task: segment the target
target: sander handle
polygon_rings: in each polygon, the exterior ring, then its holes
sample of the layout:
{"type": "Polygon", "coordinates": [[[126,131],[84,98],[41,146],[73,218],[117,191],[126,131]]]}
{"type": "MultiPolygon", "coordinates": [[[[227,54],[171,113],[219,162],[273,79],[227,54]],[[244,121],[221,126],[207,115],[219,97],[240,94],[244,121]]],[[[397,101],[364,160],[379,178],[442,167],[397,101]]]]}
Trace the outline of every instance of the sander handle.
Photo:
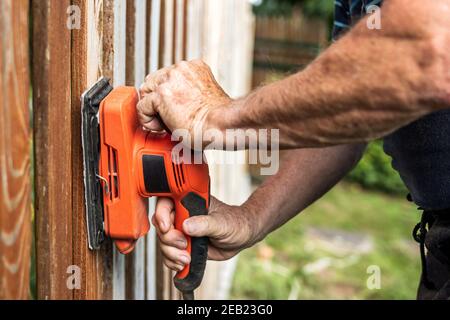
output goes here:
{"type": "MultiPolygon", "coordinates": [[[[202,280],[208,256],[208,245],[209,241],[207,237],[192,237],[185,235],[187,240],[187,250],[191,257],[191,262],[187,265],[174,278],[174,283],[177,289],[184,293],[193,291],[199,286],[202,280]]],[[[175,228],[183,233],[183,229],[182,227],[185,220],[193,216],[208,215],[209,194],[207,198],[196,192],[190,192],[181,199],[175,201],[175,228]]]]}

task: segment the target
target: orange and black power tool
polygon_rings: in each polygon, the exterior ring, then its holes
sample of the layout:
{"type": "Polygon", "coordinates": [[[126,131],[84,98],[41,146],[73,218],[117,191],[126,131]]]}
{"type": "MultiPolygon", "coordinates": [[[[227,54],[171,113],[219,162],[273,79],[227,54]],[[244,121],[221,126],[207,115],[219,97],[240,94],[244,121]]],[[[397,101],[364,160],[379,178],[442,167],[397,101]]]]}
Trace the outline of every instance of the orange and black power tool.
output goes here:
{"type": "MultiPolygon", "coordinates": [[[[183,222],[189,217],[207,214],[210,200],[210,181],[207,163],[195,164],[186,164],[181,161],[172,161],[176,158],[183,159],[172,155],[172,150],[178,142],[172,141],[170,133],[156,135],[143,130],[138,121],[136,107],[139,97],[135,87],[120,87],[113,89],[106,78],[102,78],[82,95],[82,134],[87,228],[89,248],[92,250],[99,249],[106,236],[112,238],[121,253],[126,254],[133,250],[138,239],[148,233],[150,226],[148,215],[148,198],[152,196],[172,198],[175,204],[175,228],[181,231],[183,222]]],[[[174,281],[176,287],[184,294],[185,298],[193,298],[193,292],[201,283],[207,259],[208,238],[191,238],[187,236],[187,250],[191,256],[191,263],[175,276],[174,281]]]]}

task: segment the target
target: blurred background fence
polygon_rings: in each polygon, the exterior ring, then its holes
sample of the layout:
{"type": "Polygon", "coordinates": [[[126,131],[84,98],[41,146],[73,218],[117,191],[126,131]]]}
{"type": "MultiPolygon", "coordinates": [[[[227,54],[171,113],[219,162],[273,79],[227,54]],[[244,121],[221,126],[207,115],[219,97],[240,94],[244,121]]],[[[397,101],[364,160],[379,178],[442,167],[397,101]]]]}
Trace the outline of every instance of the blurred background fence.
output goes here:
{"type": "Polygon", "coordinates": [[[301,9],[297,7],[287,16],[256,15],[255,39],[253,85],[255,87],[288,74],[295,72],[303,68],[316,57],[321,50],[327,46],[328,42],[328,26],[326,22],[318,18],[308,17],[304,15],[301,9]]]}

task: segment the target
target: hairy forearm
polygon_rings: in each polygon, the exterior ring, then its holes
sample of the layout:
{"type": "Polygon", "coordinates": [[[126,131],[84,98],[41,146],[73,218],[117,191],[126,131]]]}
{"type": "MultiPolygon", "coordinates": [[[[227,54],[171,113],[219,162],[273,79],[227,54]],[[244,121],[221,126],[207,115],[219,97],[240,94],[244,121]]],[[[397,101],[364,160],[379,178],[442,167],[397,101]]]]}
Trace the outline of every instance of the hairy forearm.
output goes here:
{"type": "Polygon", "coordinates": [[[428,2],[418,1],[387,0],[382,10],[382,30],[368,30],[363,20],[344,37],[328,49],[305,70],[283,80],[261,88],[244,98],[234,102],[231,107],[219,108],[212,112],[219,128],[280,128],[280,148],[316,147],[367,141],[383,136],[402,126],[438,109],[450,107],[450,44],[448,15],[450,0],[437,0],[428,2]]]}
{"type": "Polygon", "coordinates": [[[358,145],[346,145],[317,149],[302,149],[285,151],[282,155],[279,172],[275,175],[267,178],[264,182],[252,195],[244,205],[252,215],[252,223],[255,227],[255,241],[259,241],[272,231],[276,229],[295,216],[301,211],[323,195],[343,177],[359,160],[365,147],[362,143],[358,145]]]}

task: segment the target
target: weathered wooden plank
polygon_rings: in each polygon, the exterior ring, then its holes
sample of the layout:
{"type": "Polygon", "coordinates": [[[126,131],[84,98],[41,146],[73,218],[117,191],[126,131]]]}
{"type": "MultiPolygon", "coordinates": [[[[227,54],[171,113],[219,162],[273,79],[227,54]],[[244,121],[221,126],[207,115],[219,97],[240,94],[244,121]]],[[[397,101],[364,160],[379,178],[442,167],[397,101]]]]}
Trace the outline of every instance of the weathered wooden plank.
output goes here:
{"type": "MultiPolygon", "coordinates": [[[[125,85],[126,79],[126,2],[122,0],[106,0],[107,3],[112,1],[113,5],[113,22],[112,49],[111,51],[113,54],[111,58],[113,62],[112,83],[114,87],[125,85]]],[[[117,300],[121,300],[125,299],[125,288],[126,284],[125,279],[125,256],[116,250],[113,250],[113,299],[117,300]]],[[[111,44],[103,44],[106,46],[111,44]]]]}
{"type": "MultiPolygon", "coordinates": [[[[150,62],[152,66],[156,66],[155,70],[164,67],[165,47],[166,21],[166,0],[155,0],[154,16],[157,15],[158,27],[153,29],[158,31],[157,44],[154,48],[158,53],[158,55],[154,57],[156,59],[150,62]]],[[[170,298],[170,292],[168,282],[169,273],[168,269],[164,266],[162,253],[158,242],[156,242],[155,262],[156,266],[156,299],[161,300],[166,300],[170,298]]]]}
{"type": "Polygon", "coordinates": [[[71,106],[72,140],[72,186],[73,242],[73,263],[79,267],[82,273],[80,289],[74,291],[74,299],[112,299],[112,246],[110,241],[106,241],[101,250],[92,252],[88,248],[85,214],[82,159],[81,136],[81,109],[80,100],[81,94],[101,76],[104,68],[103,63],[103,32],[104,27],[103,12],[103,0],[73,0],[73,4],[78,6],[82,14],[81,29],[72,31],[72,102],[71,106]]]}
{"type": "MultiPolygon", "coordinates": [[[[171,8],[172,12],[172,17],[173,21],[172,26],[172,45],[170,49],[172,52],[172,59],[171,63],[176,63],[183,60],[183,55],[185,50],[184,43],[185,31],[184,29],[185,25],[184,21],[186,17],[184,7],[184,0],[173,0],[171,8]]],[[[177,274],[173,270],[170,274],[171,299],[178,300],[182,298],[181,294],[175,287],[173,283],[173,277],[177,274]]]]}
{"type": "Polygon", "coordinates": [[[151,0],[150,38],[150,42],[148,48],[148,67],[147,74],[158,70],[160,63],[159,64],[160,58],[160,46],[161,24],[161,0],[151,0]]]}
{"type": "Polygon", "coordinates": [[[187,13],[185,0],[176,0],[175,5],[174,30],[174,61],[177,62],[185,59],[186,53],[186,41],[185,43],[186,37],[186,15],[187,13]]]}
{"type": "MultiPolygon", "coordinates": [[[[135,45],[136,39],[135,35],[136,29],[136,15],[137,13],[135,0],[126,0],[126,66],[126,86],[134,86],[135,78],[135,45]]],[[[135,288],[138,283],[136,278],[137,272],[136,272],[139,267],[136,261],[138,257],[136,253],[136,249],[125,257],[125,297],[127,300],[131,300],[135,298],[135,288]]]]}
{"type": "Polygon", "coordinates": [[[67,270],[72,263],[72,191],[71,158],[72,152],[71,135],[71,99],[70,95],[71,81],[70,59],[71,41],[70,31],[66,27],[66,9],[71,4],[69,0],[32,1],[33,19],[33,98],[34,114],[35,186],[36,233],[37,275],[37,294],[39,299],[71,299],[74,293],[66,286],[67,270]]]}
{"type": "MultiPolygon", "coordinates": [[[[135,48],[136,42],[136,37],[137,21],[136,17],[137,13],[137,6],[140,2],[136,3],[136,0],[126,0],[126,85],[134,85],[136,68],[135,65],[135,56],[136,52],[135,48]]],[[[141,31],[145,33],[145,29],[141,31]]],[[[145,5],[145,0],[143,2],[145,5]]]]}
{"type": "MultiPolygon", "coordinates": [[[[155,229],[153,226],[146,238],[145,257],[145,283],[146,299],[151,300],[155,300],[157,297],[157,283],[156,279],[157,261],[157,252],[156,254],[157,246],[156,242],[157,242],[155,229]]],[[[149,214],[150,218],[154,212],[156,203],[155,198],[149,199],[149,214]]]]}
{"type": "MultiPolygon", "coordinates": [[[[154,22],[158,21],[158,35],[154,37],[154,43],[158,43],[158,55],[153,55],[152,58],[151,65],[155,68],[150,71],[155,71],[160,68],[172,65],[174,62],[175,53],[174,48],[174,40],[176,39],[175,30],[175,23],[176,11],[175,0],[160,0],[154,9],[155,15],[152,17],[158,16],[157,20],[152,21],[152,25],[157,24],[154,22]]],[[[158,243],[156,249],[156,298],[160,300],[177,299],[180,297],[179,293],[175,288],[172,281],[174,273],[163,264],[163,257],[158,243]]]]}
{"type": "MultiPolygon", "coordinates": [[[[147,46],[146,50],[147,54],[147,65],[146,74],[156,71],[158,69],[159,59],[159,37],[160,15],[160,0],[148,0],[147,11],[147,46]]],[[[154,227],[151,227],[150,231],[146,238],[145,264],[146,266],[146,299],[153,300],[157,299],[157,244],[156,233],[154,227]]],[[[149,217],[154,213],[156,201],[154,197],[149,200],[149,217]]]]}
{"type": "Polygon", "coordinates": [[[146,49],[146,53],[145,70],[146,74],[148,74],[150,69],[150,55],[151,47],[150,49],[151,44],[152,24],[152,16],[153,0],[147,0],[146,3],[147,3],[146,8],[146,45],[145,43],[146,49]]]}
{"type": "MultiPolygon", "coordinates": [[[[146,0],[127,0],[127,23],[126,68],[126,85],[137,87],[143,82],[146,72],[146,52],[147,36],[146,32],[147,4],[146,0]]],[[[145,239],[140,239],[137,243],[134,251],[126,257],[126,299],[142,300],[145,299],[145,249],[146,243],[145,239]]]]}
{"type": "Polygon", "coordinates": [[[31,235],[30,166],[31,132],[29,124],[29,55],[28,32],[29,28],[28,9],[28,1],[22,0],[2,0],[0,4],[0,45],[2,52],[0,56],[0,258],[0,299],[29,299],[29,276],[31,235]]]}
{"type": "Polygon", "coordinates": [[[205,13],[205,7],[203,4],[203,0],[188,0],[186,4],[187,9],[186,28],[186,59],[190,60],[202,58],[203,54],[203,49],[204,37],[202,32],[204,23],[204,18],[199,17],[204,17],[205,13]]]}

